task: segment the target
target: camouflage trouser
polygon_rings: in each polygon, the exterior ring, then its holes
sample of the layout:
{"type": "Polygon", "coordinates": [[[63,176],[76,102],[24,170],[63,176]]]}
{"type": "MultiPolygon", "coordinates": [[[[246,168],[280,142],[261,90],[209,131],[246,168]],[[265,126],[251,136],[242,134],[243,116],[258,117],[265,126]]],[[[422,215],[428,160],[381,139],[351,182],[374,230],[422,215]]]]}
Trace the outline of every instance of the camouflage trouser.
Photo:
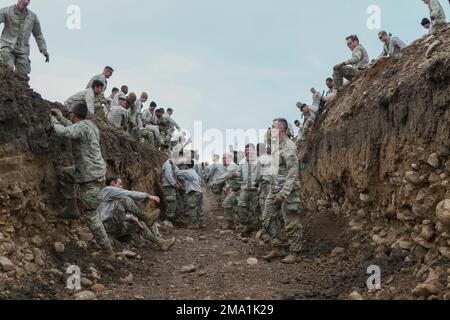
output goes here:
{"type": "Polygon", "coordinates": [[[144,218],[144,213],[141,209],[132,199],[127,197],[118,201],[118,205],[111,217],[107,219],[104,223],[107,233],[116,238],[119,238],[132,235],[133,233],[137,233],[141,235],[146,239],[154,243],[155,243],[159,240],[146,224],[142,221],[144,218]]]}
{"type": "Polygon", "coordinates": [[[202,211],[203,198],[203,194],[202,193],[194,192],[189,192],[191,193],[185,195],[186,207],[187,212],[189,217],[190,217],[190,222],[193,224],[198,224],[203,214],[202,211]]]}
{"type": "Polygon", "coordinates": [[[212,185],[211,186],[211,190],[213,198],[219,207],[222,207],[223,200],[222,197],[222,192],[223,188],[222,186],[212,185]]]}
{"type": "Polygon", "coordinates": [[[333,76],[334,80],[334,84],[336,88],[342,87],[344,79],[344,78],[350,81],[352,81],[355,77],[361,73],[361,70],[358,69],[352,66],[342,66],[344,67],[337,68],[334,70],[334,74],[333,76]]]}
{"type": "Polygon", "coordinates": [[[31,63],[29,57],[29,55],[21,53],[16,52],[8,48],[3,48],[0,55],[2,61],[12,69],[15,70],[20,79],[29,80],[28,76],[31,71],[31,63]]]}
{"type": "Polygon", "coordinates": [[[242,225],[252,227],[258,229],[260,225],[260,218],[258,213],[259,211],[259,202],[257,189],[253,191],[249,190],[241,190],[238,201],[240,221],[242,225]]]}
{"type": "Polygon", "coordinates": [[[224,210],[224,217],[226,221],[230,222],[234,222],[234,216],[237,211],[238,203],[239,191],[231,191],[228,195],[224,200],[222,204],[222,206],[224,210]]]}
{"type": "Polygon", "coordinates": [[[282,247],[289,246],[289,251],[295,253],[300,252],[302,248],[303,228],[300,221],[300,213],[301,201],[297,190],[296,190],[287,198],[286,198],[281,207],[274,203],[276,194],[269,192],[266,203],[266,209],[262,218],[262,222],[265,230],[270,237],[272,245],[279,248],[282,247]],[[283,236],[283,225],[284,223],[285,240],[283,236]]]}
{"type": "Polygon", "coordinates": [[[177,189],[173,187],[163,187],[163,192],[167,203],[167,207],[166,216],[170,219],[175,219],[177,218],[180,211],[180,208],[179,197],[177,189]]]}
{"type": "Polygon", "coordinates": [[[266,202],[270,189],[270,182],[268,181],[262,181],[260,187],[260,191],[258,196],[259,198],[259,204],[261,212],[261,215],[264,215],[265,210],[266,202]]]}
{"type": "Polygon", "coordinates": [[[149,143],[149,144],[158,148],[161,146],[162,139],[161,136],[157,130],[149,127],[145,127],[145,128],[138,129],[138,128],[133,129],[132,134],[132,135],[138,139],[142,142],[144,142],[149,143]]]}
{"type": "MultiPolygon", "coordinates": [[[[100,203],[99,195],[104,186],[104,177],[98,180],[85,183],[79,184],[79,188],[82,206],[82,211],[87,221],[89,228],[98,244],[102,247],[109,247],[110,243],[109,239],[99,215],[97,209],[100,203]]],[[[65,200],[76,200],[75,187],[76,184],[75,179],[75,167],[68,167],[60,169],[58,176],[60,191],[65,200]]]]}

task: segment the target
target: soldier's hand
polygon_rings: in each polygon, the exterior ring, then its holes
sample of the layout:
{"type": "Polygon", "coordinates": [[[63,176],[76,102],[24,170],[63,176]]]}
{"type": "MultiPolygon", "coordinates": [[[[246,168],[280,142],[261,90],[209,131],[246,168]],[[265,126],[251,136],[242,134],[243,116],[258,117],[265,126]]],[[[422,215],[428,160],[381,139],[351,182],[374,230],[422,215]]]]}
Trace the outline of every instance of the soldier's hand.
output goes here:
{"type": "Polygon", "coordinates": [[[277,205],[281,205],[285,200],[285,197],[280,193],[278,193],[275,197],[274,203],[277,205]]]}
{"type": "Polygon", "coordinates": [[[46,59],[45,62],[48,63],[50,62],[50,57],[48,52],[44,52],[42,53],[46,59]]]}
{"type": "Polygon", "coordinates": [[[338,70],[343,67],[347,65],[345,64],[347,63],[343,62],[339,64],[334,67],[334,70],[338,70]]]}
{"type": "Polygon", "coordinates": [[[156,196],[150,196],[149,199],[155,201],[158,205],[160,202],[160,198],[156,196]]]}
{"type": "Polygon", "coordinates": [[[52,115],[59,121],[63,119],[63,116],[61,110],[54,108],[55,109],[51,109],[51,115],[52,115]]]}

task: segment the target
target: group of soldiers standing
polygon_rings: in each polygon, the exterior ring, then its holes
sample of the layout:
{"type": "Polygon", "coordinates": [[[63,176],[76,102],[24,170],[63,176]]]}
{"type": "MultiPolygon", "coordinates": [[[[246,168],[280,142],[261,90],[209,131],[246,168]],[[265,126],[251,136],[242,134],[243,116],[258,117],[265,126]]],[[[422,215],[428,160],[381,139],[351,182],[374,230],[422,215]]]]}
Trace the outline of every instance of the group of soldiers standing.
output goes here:
{"type": "Polygon", "coordinates": [[[214,156],[212,164],[201,164],[196,160],[194,151],[186,154],[173,153],[170,159],[163,165],[163,186],[165,198],[168,203],[167,215],[173,223],[182,222],[183,212],[190,217],[190,228],[199,229],[204,227],[202,206],[203,192],[209,192],[219,208],[224,209],[224,219],[223,230],[239,231],[247,237],[255,233],[258,239],[266,237],[272,246],[272,250],[262,258],[269,262],[280,258],[282,263],[292,264],[297,262],[302,246],[302,226],[300,222],[300,188],[298,178],[299,170],[297,148],[293,140],[289,137],[290,129],[286,119],[274,119],[270,132],[269,144],[262,143],[257,145],[247,144],[241,158],[239,152],[214,156]]]}

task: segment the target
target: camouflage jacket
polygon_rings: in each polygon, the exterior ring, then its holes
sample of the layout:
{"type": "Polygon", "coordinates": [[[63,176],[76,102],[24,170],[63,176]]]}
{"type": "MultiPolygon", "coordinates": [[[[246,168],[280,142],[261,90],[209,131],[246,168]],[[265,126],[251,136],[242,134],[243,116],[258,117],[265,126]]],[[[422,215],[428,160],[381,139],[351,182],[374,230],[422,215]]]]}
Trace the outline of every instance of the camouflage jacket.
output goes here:
{"type": "Polygon", "coordinates": [[[105,177],[106,171],[106,165],[102,155],[100,143],[100,134],[98,129],[94,123],[89,120],[83,120],[76,124],[72,124],[69,120],[64,119],[61,123],[52,116],[51,119],[55,134],[59,137],[70,139],[72,143],[72,150],[75,168],[75,179],[77,183],[85,183],[97,180],[105,177]]]}
{"type": "Polygon", "coordinates": [[[239,174],[242,180],[241,189],[250,191],[257,189],[257,185],[260,180],[260,173],[261,171],[260,164],[256,159],[252,161],[248,161],[244,158],[239,164],[239,174]]]}
{"type": "Polygon", "coordinates": [[[93,113],[95,112],[95,108],[96,104],[98,106],[102,105],[103,99],[100,95],[98,96],[95,95],[92,88],[90,88],[77,93],[72,96],[64,103],[66,107],[69,107],[76,104],[81,103],[86,103],[89,113],[93,113]]]}
{"type": "Polygon", "coordinates": [[[370,60],[367,50],[361,45],[357,46],[352,52],[352,58],[345,63],[348,65],[352,65],[356,68],[361,70],[369,68],[370,60]]]}
{"type": "Polygon", "coordinates": [[[0,24],[5,23],[1,38],[1,49],[7,48],[17,52],[29,55],[30,53],[30,46],[29,41],[32,33],[35,38],[40,52],[45,53],[47,52],[47,48],[46,44],[37,15],[28,9],[23,10],[22,12],[17,9],[16,5],[12,5],[12,6],[4,8],[0,10],[0,24]]]}
{"type": "Polygon", "coordinates": [[[129,115],[129,111],[126,109],[120,106],[112,106],[107,116],[108,121],[113,124],[116,128],[121,129],[126,129],[128,123],[129,115]]]}
{"type": "Polygon", "coordinates": [[[300,133],[296,141],[297,147],[300,147],[306,140],[308,136],[312,130],[314,125],[314,120],[311,118],[313,117],[306,117],[304,121],[304,123],[300,131],[300,133]]]}
{"type": "Polygon", "coordinates": [[[446,24],[446,16],[443,8],[439,0],[430,0],[429,6],[431,21],[432,21],[432,25],[441,24],[446,24]]]}
{"type": "Polygon", "coordinates": [[[294,192],[299,189],[299,162],[297,154],[297,149],[294,143],[291,140],[287,139],[285,141],[281,142],[279,146],[275,148],[272,153],[272,174],[273,172],[271,187],[272,193],[275,194],[281,192],[285,198],[286,198],[294,192]]]}
{"type": "Polygon", "coordinates": [[[213,185],[222,185],[226,184],[234,191],[240,190],[241,184],[241,178],[235,175],[239,173],[239,166],[235,163],[231,163],[231,164],[225,167],[224,168],[224,172],[213,181],[213,185]]]}
{"type": "Polygon", "coordinates": [[[392,56],[399,53],[402,49],[406,47],[406,45],[402,40],[397,37],[390,37],[388,43],[383,45],[383,49],[382,56],[392,56]]]}
{"type": "Polygon", "coordinates": [[[103,73],[98,75],[97,75],[92,78],[91,79],[88,84],[87,83],[86,89],[91,89],[92,87],[93,82],[96,80],[100,81],[104,84],[103,91],[104,92],[106,91],[108,82],[107,81],[107,80],[103,73]]]}

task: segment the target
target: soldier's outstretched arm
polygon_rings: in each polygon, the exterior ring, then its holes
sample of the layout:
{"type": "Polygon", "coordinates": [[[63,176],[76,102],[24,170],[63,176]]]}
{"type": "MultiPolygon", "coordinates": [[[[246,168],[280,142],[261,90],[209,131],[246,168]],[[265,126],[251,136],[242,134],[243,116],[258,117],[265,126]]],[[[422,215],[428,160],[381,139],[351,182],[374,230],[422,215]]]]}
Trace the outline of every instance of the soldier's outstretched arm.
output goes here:
{"type": "Polygon", "coordinates": [[[171,118],[169,118],[169,122],[178,130],[181,131],[181,127],[178,125],[176,121],[175,121],[171,118]]]}
{"type": "Polygon", "coordinates": [[[231,179],[236,171],[227,171],[224,173],[213,182],[213,184],[218,185],[222,184],[231,179]]]}
{"type": "Polygon", "coordinates": [[[54,132],[58,137],[62,137],[67,138],[73,140],[79,139],[83,137],[83,128],[77,125],[72,125],[70,121],[66,120],[65,119],[64,124],[58,123],[53,123],[54,132]],[[63,125],[68,125],[66,126],[63,125]]]}
{"type": "Polygon", "coordinates": [[[133,199],[131,200],[142,202],[148,199],[149,199],[150,195],[146,193],[139,192],[126,190],[124,189],[116,188],[112,188],[112,189],[108,191],[108,196],[110,199],[119,200],[123,199],[127,197],[133,199]]]}

